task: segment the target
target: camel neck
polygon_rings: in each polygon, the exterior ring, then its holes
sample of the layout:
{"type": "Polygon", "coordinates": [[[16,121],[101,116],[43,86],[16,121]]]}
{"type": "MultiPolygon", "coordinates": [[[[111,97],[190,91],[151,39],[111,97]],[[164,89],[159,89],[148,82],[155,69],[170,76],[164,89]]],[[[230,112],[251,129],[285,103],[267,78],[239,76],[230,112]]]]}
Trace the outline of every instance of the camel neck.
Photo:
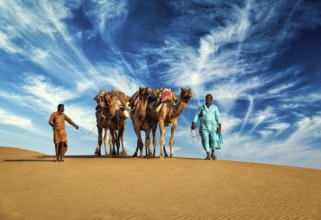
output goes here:
{"type": "Polygon", "coordinates": [[[185,108],[187,104],[187,102],[185,102],[180,99],[177,105],[175,105],[173,113],[173,117],[177,117],[178,116],[182,113],[185,108]]]}

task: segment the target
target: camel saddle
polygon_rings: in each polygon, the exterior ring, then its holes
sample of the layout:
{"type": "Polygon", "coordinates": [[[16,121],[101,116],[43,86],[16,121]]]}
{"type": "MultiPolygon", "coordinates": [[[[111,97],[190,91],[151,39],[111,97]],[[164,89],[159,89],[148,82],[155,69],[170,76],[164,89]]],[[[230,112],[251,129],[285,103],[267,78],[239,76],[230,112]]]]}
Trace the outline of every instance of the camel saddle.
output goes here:
{"type": "Polygon", "coordinates": [[[169,88],[157,88],[152,91],[149,101],[149,108],[152,108],[158,106],[157,111],[159,111],[161,104],[166,102],[173,101],[175,104],[178,100],[178,99],[175,93],[169,88]]]}

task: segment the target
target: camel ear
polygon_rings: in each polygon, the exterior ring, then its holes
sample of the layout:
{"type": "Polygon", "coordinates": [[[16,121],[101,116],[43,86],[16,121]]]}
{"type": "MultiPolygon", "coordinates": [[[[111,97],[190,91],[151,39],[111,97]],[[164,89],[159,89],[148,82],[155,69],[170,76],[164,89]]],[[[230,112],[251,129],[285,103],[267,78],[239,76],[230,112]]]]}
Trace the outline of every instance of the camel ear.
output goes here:
{"type": "Polygon", "coordinates": [[[184,88],[181,88],[181,92],[183,92],[184,88]]]}
{"type": "Polygon", "coordinates": [[[144,90],[140,87],[139,86],[139,91],[138,96],[140,100],[142,97],[142,90],[144,90]]]}

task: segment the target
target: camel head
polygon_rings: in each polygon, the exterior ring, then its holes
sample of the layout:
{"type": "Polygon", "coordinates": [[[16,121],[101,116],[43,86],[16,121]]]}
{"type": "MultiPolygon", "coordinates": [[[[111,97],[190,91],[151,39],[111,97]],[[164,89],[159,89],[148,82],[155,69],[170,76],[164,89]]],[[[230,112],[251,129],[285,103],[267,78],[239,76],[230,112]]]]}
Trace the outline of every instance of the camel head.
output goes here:
{"type": "Polygon", "coordinates": [[[193,95],[192,96],[192,92],[190,88],[181,88],[180,98],[181,100],[182,101],[187,103],[193,95]]]}
{"type": "Polygon", "coordinates": [[[110,93],[106,93],[105,95],[105,99],[108,110],[109,116],[111,118],[115,117],[116,113],[122,110],[120,110],[121,103],[118,97],[110,93]]]}
{"type": "Polygon", "coordinates": [[[146,111],[148,103],[148,99],[152,91],[150,88],[151,87],[140,87],[139,89],[139,93],[140,107],[139,118],[143,120],[146,118],[146,111]]]}

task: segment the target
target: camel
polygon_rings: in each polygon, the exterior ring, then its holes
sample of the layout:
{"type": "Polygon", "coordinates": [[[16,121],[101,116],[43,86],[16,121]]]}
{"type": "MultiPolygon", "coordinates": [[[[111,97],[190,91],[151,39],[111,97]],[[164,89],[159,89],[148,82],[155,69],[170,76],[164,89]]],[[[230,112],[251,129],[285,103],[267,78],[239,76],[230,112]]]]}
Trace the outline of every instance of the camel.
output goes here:
{"type": "MultiPolygon", "coordinates": [[[[101,154],[101,146],[103,141],[104,143],[105,153],[107,157],[108,153],[106,145],[106,141],[108,133],[109,123],[111,121],[108,121],[109,116],[108,111],[106,107],[106,97],[109,94],[117,95],[117,98],[123,103],[127,103],[129,98],[125,94],[121,92],[117,89],[114,89],[112,92],[108,93],[109,92],[100,91],[94,98],[98,105],[99,104],[96,109],[96,121],[98,133],[98,141],[97,146],[95,152],[96,155],[100,156],[101,154]],[[101,136],[104,131],[104,137],[101,136]]],[[[113,135],[110,135],[109,138],[110,154],[115,156],[116,152],[114,147],[115,141],[114,143],[113,135]]],[[[123,150],[124,148],[124,133],[120,138],[122,146],[123,150]]],[[[124,121],[124,130],[126,127],[126,121],[124,121]]]]}
{"type": "Polygon", "coordinates": [[[159,122],[160,134],[160,159],[164,158],[163,151],[165,151],[165,155],[167,155],[165,148],[165,126],[171,125],[171,134],[169,143],[170,147],[170,157],[173,158],[174,136],[175,132],[178,125],[178,117],[183,111],[187,105],[189,101],[192,96],[192,91],[188,88],[181,88],[180,98],[176,105],[172,102],[161,103],[162,106],[156,109],[156,108],[149,109],[149,116],[148,116],[150,120],[153,137],[153,145],[154,149],[153,154],[155,157],[156,143],[156,133],[157,125],[159,122]],[[156,110],[159,109],[159,111],[156,110]]]}
{"type": "Polygon", "coordinates": [[[143,157],[143,143],[141,135],[141,130],[145,130],[145,136],[146,156],[150,157],[152,153],[151,154],[150,145],[150,131],[151,129],[149,121],[146,117],[146,112],[148,104],[148,98],[151,94],[151,90],[148,86],[144,88],[139,88],[139,94],[137,102],[135,106],[135,109],[131,111],[130,116],[132,120],[134,130],[136,134],[138,140],[137,141],[137,145],[136,150],[133,156],[133,157],[137,157],[137,153],[139,148],[140,150],[140,157],[143,157]]]}
{"type": "MultiPolygon", "coordinates": [[[[99,156],[101,155],[101,148],[102,142],[104,143],[105,155],[108,156],[108,153],[106,143],[108,132],[107,110],[105,110],[102,108],[98,108],[96,111],[96,122],[98,133],[98,141],[97,146],[95,152],[96,155],[99,156]],[[104,133],[104,136],[101,135],[104,133]]],[[[113,140],[111,134],[109,138],[110,153],[116,154],[115,153],[115,151],[113,151],[113,140]]]]}
{"type": "MultiPolygon", "coordinates": [[[[110,92],[112,93],[107,93],[105,96],[106,103],[108,111],[107,124],[109,131],[110,129],[110,135],[112,136],[113,144],[114,147],[116,142],[117,150],[117,155],[119,155],[120,141],[122,144],[122,155],[126,155],[126,152],[124,148],[123,141],[124,132],[126,128],[126,118],[123,111],[121,101],[119,97],[114,93],[110,92]]],[[[129,97],[125,95],[125,98],[128,103],[129,97]]],[[[115,149],[115,147],[112,148],[115,149]]]]}

